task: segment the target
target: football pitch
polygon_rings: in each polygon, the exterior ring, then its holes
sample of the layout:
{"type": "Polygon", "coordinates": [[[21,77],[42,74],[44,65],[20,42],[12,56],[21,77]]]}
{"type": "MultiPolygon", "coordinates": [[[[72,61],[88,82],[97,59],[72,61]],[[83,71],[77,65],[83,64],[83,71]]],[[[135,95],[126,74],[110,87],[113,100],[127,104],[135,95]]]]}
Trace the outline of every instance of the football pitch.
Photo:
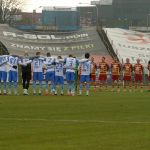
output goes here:
{"type": "Polygon", "coordinates": [[[122,92],[121,93],[105,91],[106,92],[92,92],[90,96],[77,96],[73,97],[63,96],[0,96],[0,150],[150,150],[150,92],[144,91],[143,93],[137,92],[136,93],[122,92]]]}

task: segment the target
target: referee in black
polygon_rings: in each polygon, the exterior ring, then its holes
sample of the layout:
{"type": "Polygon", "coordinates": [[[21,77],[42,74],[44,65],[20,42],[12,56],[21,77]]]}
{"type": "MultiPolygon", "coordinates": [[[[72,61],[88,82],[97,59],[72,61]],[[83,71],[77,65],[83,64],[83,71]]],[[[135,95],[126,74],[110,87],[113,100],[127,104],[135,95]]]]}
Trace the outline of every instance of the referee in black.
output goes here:
{"type": "MultiPolygon", "coordinates": [[[[29,95],[28,92],[29,87],[31,78],[31,72],[32,74],[31,69],[31,64],[32,63],[28,64],[25,66],[21,66],[22,74],[22,81],[23,91],[23,95],[29,95]]],[[[28,52],[25,51],[24,56],[22,61],[25,62],[29,61],[29,57],[28,52]]]]}

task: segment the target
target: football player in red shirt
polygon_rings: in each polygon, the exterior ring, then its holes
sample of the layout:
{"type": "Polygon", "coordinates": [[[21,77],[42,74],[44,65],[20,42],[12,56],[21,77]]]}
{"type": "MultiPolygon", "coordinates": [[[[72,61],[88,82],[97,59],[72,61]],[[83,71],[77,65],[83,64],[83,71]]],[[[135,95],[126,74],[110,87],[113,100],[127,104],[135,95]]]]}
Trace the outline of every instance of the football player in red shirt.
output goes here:
{"type": "Polygon", "coordinates": [[[130,62],[129,58],[126,58],[126,62],[123,66],[123,73],[124,87],[124,91],[126,91],[126,87],[128,84],[130,88],[130,92],[131,92],[132,82],[132,75],[133,67],[131,63],[130,62]]]}
{"type": "Polygon", "coordinates": [[[143,92],[143,71],[144,69],[142,64],[140,64],[140,59],[137,59],[137,62],[134,66],[135,80],[135,90],[136,92],[137,88],[139,85],[140,83],[141,88],[141,92],[143,92]]]}
{"type": "Polygon", "coordinates": [[[99,64],[100,73],[99,77],[100,87],[101,90],[102,86],[106,87],[107,90],[107,82],[106,84],[107,78],[107,73],[109,69],[109,65],[105,62],[105,57],[102,57],[102,60],[99,64]]]}
{"type": "Polygon", "coordinates": [[[120,92],[120,87],[119,83],[120,77],[121,66],[117,59],[115,58],[111,65],[112,81],[112,91],[114,91],[114,86],[116,84],[114,84],[116,80],[118,89],[117,91],[120,92]]]}

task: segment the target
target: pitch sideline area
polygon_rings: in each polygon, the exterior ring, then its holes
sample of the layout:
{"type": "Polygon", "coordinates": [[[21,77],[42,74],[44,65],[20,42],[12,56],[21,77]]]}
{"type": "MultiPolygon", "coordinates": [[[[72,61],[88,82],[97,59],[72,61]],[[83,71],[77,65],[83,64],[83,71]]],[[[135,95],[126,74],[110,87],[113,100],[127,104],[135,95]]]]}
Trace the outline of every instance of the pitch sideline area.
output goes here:
{"type": "Polygon", "coordinates": [[[149,149],[150,131],[150,108],[149,110],[150,102],[150,93],[145,91],[142,93],[137,92],[135,93],[123,92],[119,93],[115,92],[101,92],[91,93],[90,97],[82,96],[69,97],[65,96],[16,96],[0,96],[0,146],[2,150],[51,150],[92,150],[90,149],[99,150],[147,150],[149,149]]]}

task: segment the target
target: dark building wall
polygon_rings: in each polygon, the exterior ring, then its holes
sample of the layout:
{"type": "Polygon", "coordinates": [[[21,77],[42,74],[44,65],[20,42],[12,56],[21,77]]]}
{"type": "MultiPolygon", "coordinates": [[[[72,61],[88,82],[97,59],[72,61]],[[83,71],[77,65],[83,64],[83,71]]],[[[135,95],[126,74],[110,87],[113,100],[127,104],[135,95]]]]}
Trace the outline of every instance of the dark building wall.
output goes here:
{"type": "Polygon", "coordinates": [[[97,18],[96,14],[97,16],[96,7],[86,6],[84,7],[77,7],[77,11],[79,12],[80,16],[80,20],[81,26],[87,26],[96,25],[97,18]]]}
{"type": "Polygon", "coordinates": [[[122,20],[122,21],[124,20],[129,23],[131,24],[129,25],[142,26],[146,26],[147,22],[147,16],[150,12],[150,0],[114,0],[113,3],[114,16],[112,17],[115,19],[122,20]]]}
{"type": "Polygon", "coordinates": [[[113,0],[113,4],[111,5],[97,5],[97,6],[99,9],[99,23],[109,27],[119,27],[128,28],[128,26],[147,26],[147,20],[148,20],[150,25],[150,17],[149,15],[149,19],[148,19],[147,19],[148,14],[150,14],[150,0],[113,0]]]}

